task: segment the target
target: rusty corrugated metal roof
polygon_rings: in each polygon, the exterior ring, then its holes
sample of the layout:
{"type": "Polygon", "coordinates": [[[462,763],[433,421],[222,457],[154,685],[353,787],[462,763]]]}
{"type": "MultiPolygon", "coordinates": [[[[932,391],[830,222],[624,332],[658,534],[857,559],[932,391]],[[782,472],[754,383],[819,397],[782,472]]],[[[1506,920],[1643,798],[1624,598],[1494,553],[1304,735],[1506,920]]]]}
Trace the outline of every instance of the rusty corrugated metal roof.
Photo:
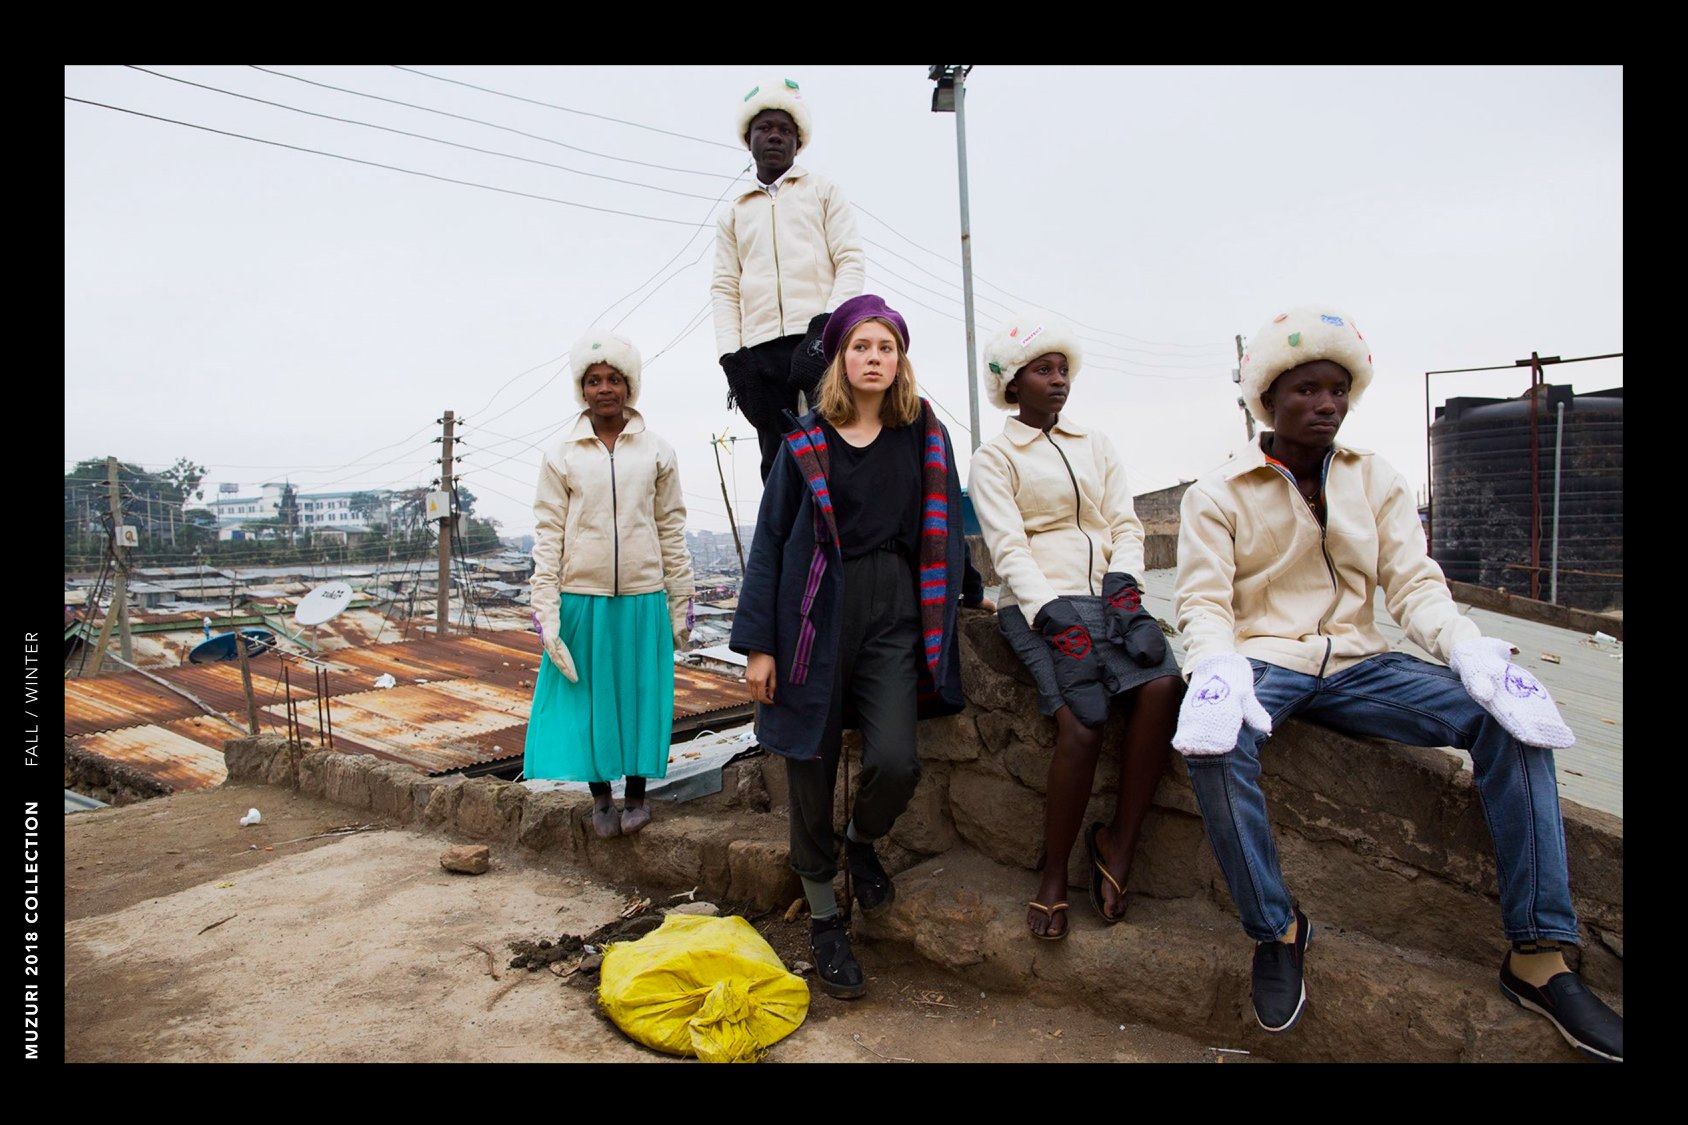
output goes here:
{"type": "Polygon", "coordinates": [[[145,774],[177,792],[219,785],[228,775],[222,750],[208,747],[160,726],[144,725],[120,730],[90,734],[72,740],[72,746],[83,752],[145,774]]]}
{"type": "Polygon", "coordinates": [[[700,669],[675,665],[675,718],[696,718],[716,712],[748,706],[751,702],[747,686],[742,682],[700,669]]]}
{"type": "MultiPolygon", "coordinates": [[[[368,753],[436,774],[518,757],[522,754],[541,649],[537,636],[528,630],[497,630],[340,650],[325,654],[335,749],[368,753]],[[398,684],[389,690],[372,688],[382,674],[392,674],[398,684]]],[[[66,681],[66,733],[75,736],[148,727],[201,747],[219,748],[235,731],[188,701],[136,672],[124,672],[66,681]]],[[[678,728],[750,708],[744,683],[698,669],[675,666],[675,717],[678,728]]],[[[187,691],[244,727],[245,698],[237,662],[149,669],[152,674],[187,691]]],[[[279,660],[272,655],[251,661],[253,684],[263,732],[281,733],[286,712],[279,660]]],[[[320,742],[311,668],[295,663],[288,670],[293,698],[307,741],[320,742]]]]}

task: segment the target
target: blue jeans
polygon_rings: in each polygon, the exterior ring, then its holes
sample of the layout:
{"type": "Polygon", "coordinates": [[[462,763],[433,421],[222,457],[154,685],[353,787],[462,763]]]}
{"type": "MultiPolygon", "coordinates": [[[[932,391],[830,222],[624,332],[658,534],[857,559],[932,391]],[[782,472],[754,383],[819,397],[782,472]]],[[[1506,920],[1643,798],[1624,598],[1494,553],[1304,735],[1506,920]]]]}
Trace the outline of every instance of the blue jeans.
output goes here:
{"type": "MultiPolygon", "coordinates": [[[[1301,716],[1346,734],[1385,738],[1412,745],[1456,747],[1470,751],[1479,795],[1495,846],[1504,929],[1508,940],[1554,939],[1579,944],[1578,921],[1571,901],[1565,845],[1552,751],[1521,744],[1469,696],[1454,671],[1400,652],[1375,656],[1322,680],[1251,658],[1255,693],[1276,727],[1292,716],[1301,716]]],[[[1247,934],[1256,941],[1276,940],[1289,929],[1292,913],[1260,784],[1260,735],[1245,724],[1233,752],[1185,758],[1210,841],[1247,934]]]]}

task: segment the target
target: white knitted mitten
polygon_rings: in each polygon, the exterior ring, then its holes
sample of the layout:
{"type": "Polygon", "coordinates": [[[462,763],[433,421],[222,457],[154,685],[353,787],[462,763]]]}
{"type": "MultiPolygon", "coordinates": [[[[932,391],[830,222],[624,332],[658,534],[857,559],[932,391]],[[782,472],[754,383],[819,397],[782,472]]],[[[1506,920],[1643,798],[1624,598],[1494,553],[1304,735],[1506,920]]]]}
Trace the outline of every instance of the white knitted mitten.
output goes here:
{"type": "Polygon", "coordinates": [[[1225,753],[1235,749],[1243,722],[1267,736],[1272,730],[1271,718],[1253,693],[1253,669],[1246,658],[1234,652],[1204,657],[1192,670],[1173,739],[1174,748],[1187,755],[1209,755],[1225,753]]]}
{"type": "Polygon", "coordinates": [[[1525,744],[1545,748],[1568,748],[1575,744],[1574,734],[1565,722],[1547,690],[1531,672],[1511,662],[1512,647],[1507,641],[1486,637],[1478,637],[1459,643],[1450,654],[1450,666],[1459,676],[1464,687],[1474,700],[1497,719],[1508,733],[1525,744]]]}
{"type": "Polygon", "coordinates": [[[684,652],[689,649],[690,639],[695,622],[693,598],[689,595],[669,595],[668,602],[675,652],[684,652]]]}
{"type": "Polygon", "coordinates": [[[539,612],[535,611],[532,615],[532,619],[547,654],[559,672],[571,683],[577,683],[579,678],[570,652],[560,635],[560,630],[554,626],[552,630],[547,630],[539,612]]]}

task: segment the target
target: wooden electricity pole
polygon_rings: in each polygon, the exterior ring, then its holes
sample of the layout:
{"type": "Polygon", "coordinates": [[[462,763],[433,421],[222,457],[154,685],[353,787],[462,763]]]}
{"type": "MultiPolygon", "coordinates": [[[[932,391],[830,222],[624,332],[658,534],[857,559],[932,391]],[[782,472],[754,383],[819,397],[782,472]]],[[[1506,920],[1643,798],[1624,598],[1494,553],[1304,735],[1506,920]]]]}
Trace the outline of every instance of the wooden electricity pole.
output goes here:
{"type": "Polygon", "coordinates": [[[719,448],[722,441],[726,440],[725,431],[721,437],[712,437],[711,444],[713,449],[724,502],[726,505],[727,513],[741,567],[741,577],[746,566],[744,553],[732,506],[719,457],[719,448]]]}
{"type": "Polygon", "coordinates": [[[454,412],[448,409],[444,412],[441,468],[441,488],[448,498],[445,516],[441,519],[439,541],[438,586],[436,617],[436,636],[446,636],[449,629],[450,578],[452,505],[449,500],[452,489],[452,463],[454,420],[454,412]]]}

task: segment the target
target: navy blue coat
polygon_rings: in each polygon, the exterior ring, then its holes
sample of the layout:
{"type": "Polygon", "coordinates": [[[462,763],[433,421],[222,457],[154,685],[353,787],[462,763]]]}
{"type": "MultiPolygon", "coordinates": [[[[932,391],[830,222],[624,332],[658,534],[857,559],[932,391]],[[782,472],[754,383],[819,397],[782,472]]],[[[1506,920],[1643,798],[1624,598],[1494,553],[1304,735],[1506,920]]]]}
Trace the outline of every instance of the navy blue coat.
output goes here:
{"type": "MultiPolygon", "coordinates": [[[[789,758],[806,760],[818,757],[836,676],[844,594],[842,554],[836,542],[823,543],[828,562],[809,616],[816,630],[807,677],[802,683],[790,683],[800,627],[801,606],[815,548],[816,487],[803,475],[794,452],[803,432],[818,425],[813,411],[792,423],[766,481],[729,644],[739,654],[766,653],[776,656],[775,704],[758,706],[756,733],[760,746],[789,758]]],[[[933,684],[923,650],[920,656],[919,719],[955,714],[964,708],[956,624],[960,601],[976,606],[982,597],[982,583],[969,558],[963,532],[960,486],[948,433],[940,424],[947,462],[947,542],[943,628],[933,684]]],[[[844,726],[857,726],[847,707],[844,726]]]]}

